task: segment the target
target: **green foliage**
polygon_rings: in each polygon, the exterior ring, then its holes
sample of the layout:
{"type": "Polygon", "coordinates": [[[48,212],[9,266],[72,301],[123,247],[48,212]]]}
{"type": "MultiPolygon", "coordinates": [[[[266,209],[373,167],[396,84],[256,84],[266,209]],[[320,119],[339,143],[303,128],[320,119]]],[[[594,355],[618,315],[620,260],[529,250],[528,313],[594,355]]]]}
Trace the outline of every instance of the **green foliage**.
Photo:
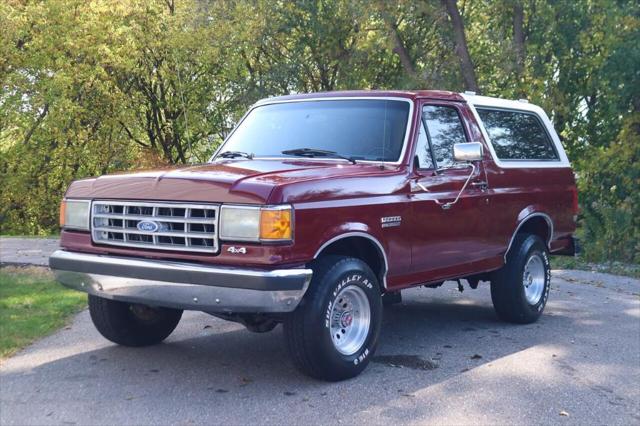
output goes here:
{"type": "Polygon", "coordinates": [[[570,269],[581,270],[618,275],[626,276],[640,279],[640,264],[632,264],[615,261],[611,261],[604,263],[599,262],[597,263],[587,262],[583,257],[555,256],[551,256],[551,265],[552,269],[570,269]]]}
{"type": "Polygon", "coordinates": [[[640,113],[635,113],[627,118],[619,135],[609,147],[595,148],[580,162],[581,175],[579,182],[583,219],[585,254],[587,260],[591,261],[604,260],[608,261],[619,260],[624,262],[640,264],[640,187],[640,113]]]}
{"type": "Polygon", "coordinates": [[[86,305],[86,295],[81,293],[66,289],[54,281],[51,273],[42,268],[31,268],[24,270],[8,267],[0,270],[0,358],[7,357],[36,339],[46,335],[56,330],[66,323],[72,316],[86,305]]]}
{"type": "MultiPolygon", "coordinates": [[[[117,171],[206,160],[248,106],[260,98],[296,92],[368,88],[465,90],[452,24],[442,1],[320,0],[277,1],[149,0],[46,0],[35,2],[6,0],[0,3],[0,221],[3,233],[44,234],[57,230],[57,206],[70,180],[117,171]]],[[[579,176],[587,254],[590,259],[621,259],[638,262],[637,200],[630,189],[637,185],[637,170],[633,166],[636,115],[640,109],[640,4],[631,0],[457,0],[477,81],[484,94],[512,98],[526,97],[549,112],[579,176]]]]}

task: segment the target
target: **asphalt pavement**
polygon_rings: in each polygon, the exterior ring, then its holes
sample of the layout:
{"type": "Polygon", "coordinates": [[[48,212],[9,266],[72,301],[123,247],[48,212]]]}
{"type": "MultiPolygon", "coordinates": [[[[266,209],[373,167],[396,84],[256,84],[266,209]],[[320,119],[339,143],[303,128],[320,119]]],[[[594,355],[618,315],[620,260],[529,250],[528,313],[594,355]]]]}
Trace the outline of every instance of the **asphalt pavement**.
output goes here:
{"type": "Polygon", "coordinates": [[[452,281],[437,289],[414,289],[403,292],[403,304],[385,308],[380,347],[368,368],[360,377],[340,383],[323,383],[301,375],[293,367],[287,355],[280,326],[268,334],[254,334],[237,325],[198,312],[187,312],[176,330],[162,345],[146,348],[122,348],[103,339],[93,327],[87,311],[80,313],[69,327],[39,341],[13,357],[0,363],[0,424],[337,424],[640,424],[640,280],[590,272],[554,271],[550,298],[544,315],[537,323],[523,326],[500,322],[493,313],[488,286],[459,293],[452,281]]]}
{"type": "Polygon", "coordinates": [[[56,238],[31,238],[9,237],[0,237],[0,264],[27,265],[33,265],[48,266],[48,256],[55,251],[59,246],[59,240],[56,238]]]}

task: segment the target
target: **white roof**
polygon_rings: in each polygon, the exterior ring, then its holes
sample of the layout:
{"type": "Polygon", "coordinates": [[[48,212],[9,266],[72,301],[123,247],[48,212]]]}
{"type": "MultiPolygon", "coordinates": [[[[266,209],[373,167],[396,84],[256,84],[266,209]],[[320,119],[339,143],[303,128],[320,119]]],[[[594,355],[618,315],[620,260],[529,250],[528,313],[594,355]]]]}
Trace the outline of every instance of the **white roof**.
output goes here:
{"type": "Polygon", "coordinates": [[[469,92],[459,94],[470,104],[477,106],[482,106],[491,107],[520,110],[534,112],[542,116],[547,116],[543,109],[536,105],[530,103],[526,100],[512,100],[500,98],[476,95],[469,92]]]}

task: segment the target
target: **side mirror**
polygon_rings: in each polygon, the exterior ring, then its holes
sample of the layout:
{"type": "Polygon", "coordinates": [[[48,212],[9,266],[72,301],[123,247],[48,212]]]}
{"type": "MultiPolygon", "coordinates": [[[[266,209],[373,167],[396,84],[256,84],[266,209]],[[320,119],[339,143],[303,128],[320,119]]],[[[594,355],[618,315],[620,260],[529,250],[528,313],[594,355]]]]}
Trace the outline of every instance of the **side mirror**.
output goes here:
{"type": "Polygon", "coordinates": [[[457,143],[453,145],[453,155],[455,160],[459,162],[469,162],[478,161],[482,160],[483,156],[483,145],[479,142],[471,142],[467,143],[457,143]]]}

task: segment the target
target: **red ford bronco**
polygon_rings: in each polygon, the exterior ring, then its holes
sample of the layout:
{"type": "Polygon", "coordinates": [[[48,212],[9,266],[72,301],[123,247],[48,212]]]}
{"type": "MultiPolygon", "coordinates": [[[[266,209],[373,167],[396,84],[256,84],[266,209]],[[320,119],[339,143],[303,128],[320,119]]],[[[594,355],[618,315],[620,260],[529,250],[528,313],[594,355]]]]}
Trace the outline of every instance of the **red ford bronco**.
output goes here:
{"type": "Polygon", "coordinates": [[[255,103],[208,163],[174,169],[105,176],[72,182],[61,205],[61,249],[51,256],[50,265],[62,284],[88,293],[90,315],[98,331],[107,339],[126,346],[156,345],[174,331],[184,310],[196,310],[245,325],[252,332],[268,332],[281,322],[293,363],[309,376],[332,381],[353,377],[363,371],[376,349],[385,302],[399,302],[401,289],[418,286],[437,287],[445,280],[464,279],[475,289],[480,281],[490,281],[493,305],[500,319],[527,324],[539,318],[546,304],[550,285],[549,253],[573,255],[577,197],[573,172],[557,135],[543,109],[528,103],[440,91],[358,91],[288,96],[268,99],[255,103]]]}

